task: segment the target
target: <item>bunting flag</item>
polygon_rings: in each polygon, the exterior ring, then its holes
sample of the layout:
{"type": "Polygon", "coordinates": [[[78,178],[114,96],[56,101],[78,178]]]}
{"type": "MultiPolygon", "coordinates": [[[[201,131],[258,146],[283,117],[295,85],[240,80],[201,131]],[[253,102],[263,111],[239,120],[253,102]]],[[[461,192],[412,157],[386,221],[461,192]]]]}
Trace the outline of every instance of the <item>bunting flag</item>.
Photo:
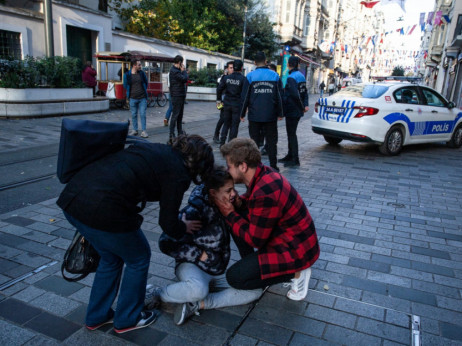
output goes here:
{"type": "Polygon", "coordinates": [[[441,25],[442,23],[441,19],[442,15],[442,11],[437,11],[435,17],[434,21],[434,25],[441,25]]]}
{"type": "Polygon", "coordinates": [[[433,20],[434,12],[429,12],[427,18],[427,24],[433,25],[432,24],[433,20]]]}
{"type": "Polygon", "coordinates": [[[451,23],[451,21],[448,15],[444,15],[443,17],[447,24],[448,22],[448,24],[451,23]]]}
{"type": "Polygon", "coordinates": [[[421,13],[420,14],[420,19],[419,23],[421,27],[421,31],[424,31],[425,29],[425,12],[421,13]]]}
{"type": "Polygon", "coordinates": [[[381,1],[361,1],[360,4],[365,6],[367,8],[373,8],[376,4],[380,2],[381,1]]]}
{"type": "Polygon", "coordinates": [[[404,35],[404,31],[402,27],[400,30],[400,35],[404,35]]]}
{"type": "Polygon", "coordinates": [[[412,34],[414,30],[417,25],[418,24],[414,24],[408,34],[409,35],[411,35],[412,34]]]}
{"type": "Polygon", "coordinates": [[[395,3],[399,5],[403,11],[403,12],[407,12],[405,10],[405,4],[407,0],[381,0],[381,4],[382,6],[391,4],[395,3]]]}

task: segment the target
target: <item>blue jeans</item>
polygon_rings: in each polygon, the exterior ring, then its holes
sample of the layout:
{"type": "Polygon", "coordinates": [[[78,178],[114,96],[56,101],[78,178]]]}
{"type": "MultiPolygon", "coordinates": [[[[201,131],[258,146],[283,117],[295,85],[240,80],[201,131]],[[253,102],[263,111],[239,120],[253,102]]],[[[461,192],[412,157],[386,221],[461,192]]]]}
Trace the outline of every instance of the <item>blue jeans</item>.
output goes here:
{"type": "Polygon", "coordinates": [[[168,107],[167,111],[165,115],[165,119],[169,120],[172,112],[173,107],[172,105],[172,101],[171,94],[168,95],[169,105],[169,109],[168,107]]]}
{"type": "Polygon", "coordinates": [[[322,98],[324,93],[324,91],[322,88],[320,91],[320,98],[322,98]]]}
{"type": "Polygon", "coordinates": [[[141,124],[142,131],[146,131],[146,118],[147,100],[146,98],[138,99],[134,99],[130,98],[130,107],[132,119],[132,125],[134,130],[138,132],[138,121],[137,117],[138,111],[140,116],[141,124]]]}
{"type": "Polygon", "coordinates": [[[230,287],[226,280],[225,275],[213,276],[203,271],[195,264],[184,262],[179,265],[176,269],[176,276],[180,281],[163,287],[161,291],[160,297],[163,302],[180,303],[204,301],[204,309],[215,309],[232,306],[247,304],[259,298],[263,291],[262,289],[246,290],[240,290],[230,287]],[[213,289],[213,294],[208,290],[213,289]]]}
{"type": "Polygon", "coordinates": [[[85,237],[89,240],[101,257],[95,276],[86,315],[86,325],[93,326],[106,321],[114,316],[114,326],[119,329],[133,326],[137,323],[144,306],[144,300],[151,254],[150,246],[141,229],[134,232],[120,233],[114,233],[98,230],[85,225],[64,211],[65,218],[85,237]],[[115,312],[111,309],[120,288],[120,292],[115,312]],[[125,270],[121,281],[124,264],[125,270]]]}

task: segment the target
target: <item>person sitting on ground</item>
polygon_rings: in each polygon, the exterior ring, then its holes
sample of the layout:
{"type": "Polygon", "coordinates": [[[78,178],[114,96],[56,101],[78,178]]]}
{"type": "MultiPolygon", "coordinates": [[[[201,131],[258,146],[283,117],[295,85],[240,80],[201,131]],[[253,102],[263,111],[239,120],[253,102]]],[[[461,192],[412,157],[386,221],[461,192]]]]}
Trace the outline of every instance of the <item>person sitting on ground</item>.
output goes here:
{"type": "Polygon", "coordinates": [[[160,236],[159,247],[162,252],[176,259],[176,267],[175,272],[179,282],[162,287],[156,287],[148,291],[145,302],[145,309],[152,309],[158,306],[160,302],[180,303],[174,314],[174,323],[180,326],[190,317],[203,309],[216,309],[230,306],[246,304],[258,299],[262,293],[262,289],[240,290],[229,287],[223,274],[227,267],[230,257],[230,230],[221,214],[215,206],[214,201],[223,198],[232,202],[239,197],[235,190],[232,176],[223,168],[216,168],[203,184],[198,186],[192,191],[187,206],[181,210],[179,218],[183,220],[200,220],[202,224],[201,230],[186,234],[181,239],[176,240],[164,233],[160,236]],[[209,287],[210,283],[220,291],[209,293],[209,287]]]}
{"type": "Polygon", "coordinates": [[[232,229],[233,234],[258,250],[244,257],[229,268],[226,274],[227,280],[231,287],[242,290],[249,290],[291,281],[287,297],[292,300],[302,300],[307,295],[312,266],[319,257],[320,251],[314,223],[302,198],[285,177],[261,163],[261,157],[259,149],[253,140],[246,138],[236,138],[221,147],[221,153],[226,160],[228,171],[233,178],[235,183],[244,183],[247,187],[247,191],[242,197],[231,200],[224,198],[214,200],[216,205],[232,229]]]}

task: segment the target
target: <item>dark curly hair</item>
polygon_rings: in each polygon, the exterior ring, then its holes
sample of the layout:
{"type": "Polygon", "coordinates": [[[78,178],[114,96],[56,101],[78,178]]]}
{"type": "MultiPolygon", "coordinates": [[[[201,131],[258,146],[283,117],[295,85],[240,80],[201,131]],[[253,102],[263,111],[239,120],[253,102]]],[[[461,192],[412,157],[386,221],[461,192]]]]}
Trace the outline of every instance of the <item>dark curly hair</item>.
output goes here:
{"type": "Polygon", "coordinates": [[[233,181],[232,177],[223,166],[215,166],[208,176],[207,176],[205,181],[204,182],[205,187],[208,192],[212,189],[217,190],[225,185],[225,183],[229,181],[233,181]]]}
{"type": "Polygon", "coordinates": [[[214,165],[214,157],[212,148],[205,139],[198,135],[181,135],[173,139],[171,144],[172,148],[179,151],[183,157],[186,166],[189,172],[193,182],[197,185],[203,182],[213,169],[214,165]]]}

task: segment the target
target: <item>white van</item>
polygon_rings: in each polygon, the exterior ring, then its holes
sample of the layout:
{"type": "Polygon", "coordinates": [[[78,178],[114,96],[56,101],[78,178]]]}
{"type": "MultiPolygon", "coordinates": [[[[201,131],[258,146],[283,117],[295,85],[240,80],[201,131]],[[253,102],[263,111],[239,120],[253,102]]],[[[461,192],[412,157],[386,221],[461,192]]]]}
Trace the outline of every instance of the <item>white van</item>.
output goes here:
{"type": "Polygon", "coordinates": [[[346,77],[348,78],[344,78],[342,82],[342,88],[344,88],[348,86],[360,83],[362,83],[362,80],[358,78],[354,78],[346,77]]]}

